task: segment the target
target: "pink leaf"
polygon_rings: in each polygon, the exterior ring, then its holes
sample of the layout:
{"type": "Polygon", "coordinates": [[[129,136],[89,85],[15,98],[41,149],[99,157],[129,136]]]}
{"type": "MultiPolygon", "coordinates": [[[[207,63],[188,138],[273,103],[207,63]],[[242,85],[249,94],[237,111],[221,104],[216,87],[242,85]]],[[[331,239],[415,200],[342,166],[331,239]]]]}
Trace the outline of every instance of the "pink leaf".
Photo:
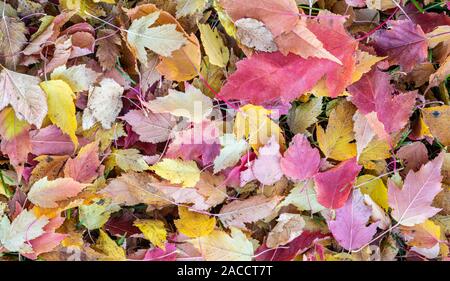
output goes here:
{"type": "Polygon", "coordinates": [[[214,123],[208,122],[204,122],[199,124],[195,124],[192,128],[175,133],[175,136],[167,151],[166,156],[172,158],[176,158],[180,157],[184,160],[201,160],[203,165],[208,165],[219,155],[220,151],[219,133],[218,129],[214,123]]]}
{"type": "Polygon", "coordinates": [[[374,34],[375,48],[378,53],[383,56],[387,55],[389,63],[392,65],[399,65],[403,71],[408,72],[412,70],[416,64],[426,61],[428,52],[428,48],[427,39],[421,27],[408,20],[400,20],[396,21],[390,21],[387,23],[391,28],[387,30],[381,30],[374,34]]]}
{"type": "Polygon", "coordinates": [[[11,140],[3,139],[0,144],[0,151],[5,154],[7,154],[12,165],[16,171],[18,178],[21,178],[24,171],[24,165],[27,161],[28,155],[31,151],[32,147],[30,141],[28,130],[25,130],[11,140]]]}
{"type": "Polygon", "coordinates": [[[176,248],[175,244],[171,243],[166,243],[165,246],[165,250],[163,250],[159,248],[154,248],[147,250],[143,259],[145,261],[175,261],[177,257],[176,248]]]}
{"type": "Polygon", "coordinates": [[[26,257],[33,260],[37,258],[40,254],[45,253],[52,251],[55,247],[59,245],[64,238],[67,237],[67,234],[55,233],[55,230],[60,227],[63,223],[65,219],[59,216],[50,220],[46,226],[42,229],[46,232],[44,234],[28,242],[32,245],[33,252],[25,254],[22,254],[26,257]]]}
{"type": "Polygon", "coordinates": [[[28,199],[34,204],[40,207],[47,208],[55,208],[59,206],[57,202],[65,200],[75,196],[83,190],[87,185],[79,183],[71,178],[58,178],[58,179],[49,181],[46,176],[37,181],[33,185],[28,193],[28,199]]]}
{"type": "Polygon", "coordinates": [[[282,102],[288,102],[302,95],[307,91],[313,88],[320,79],[325,77],[325,84],[330,96],[335,97],[342,93],[351,81],[351,75],[355,66],[354,54],[357,44],[355,40],[349,36],[343,26],[341,17],[329,17],[319,22],[316,20],[309,20],[307,26],[323,43],[324,48],[341,61],[342,65],[327,59],[312,58],[304,59],[299,56],[291,54],[284,56],[279,52],[256,54],[237,63],[237,71],[230,76],[218,95],[224,100],[233,99],[245,101],[253,104],[258,105],[281,99],[282,102]]]}
{"type": "Polygon", "coordinates": [[[303,231],[303,233],[292,241],[282,247],[272,249],[267,247],[265,244],[261,245],[256,251],[255,256],[255,261],[290,261],[294,259],[298,255],[302,253],[312,246],[314,242],[318,239],[326,237],[327,235],[322,233],[319,231],[303,231]]]}
{"type": "Polygon", "coordinates": [[[270,30],[274,38],[284,32],[290,31],[296,24],[299,20],[298,16],[299,12],[295,0],[278,0],[276,1],[270,0],[248,1],[232,0],[221,0],[220,2],[223,7],[231,18],[235,21],[244,18],[253,18],[263,22],[270,30]]]}
{"type": "Polygon", "coordinates": [[[82,147],[79,153],[76,157],[72,159],[68,159],[66,164],[64,168],[64,173],[65,177],[70,177],[77,181],[81,183],[90,183],[97,178],[98,174],[98,169],[100,166],[98,151],[98,142],[93,142],[83,147],[82,147]]]}
{"type": "Polygon", "coordinates": [[[304,180],[312,177],[318,172],[320,164],[320,153],[316,148],[312,148],[306,136],[297,133],[294,137],[288,149],[285,153],[280,163],[281,169],[285,175],[289,177],[294,180],[304,180]]]}
{"type": "Polygon", "coordinates": [[[280,164],[281,155],[279,151],[280,146],[274,137],[272,137],[267,144],[259,149],[259,155],[257,159],[253,162],[252,169],[253,174],[257,180],[266,185],[271,185],[275,183],[281,179],[283,175],[280,164]]]}
{"type": "Polygon", "coordinates": [[[318,202],[325,207],[333,209],[337,209],[342,207],[348,199],[351,190],[355,179],[362,167],[357,164],[356,158],[352,158],[345,161],[325,172],[318,173],[314,177],[316,188],[318,202]]]}
{"type": "Polygon", "coordinates": [[[359,81],[347,88],[351,94],[351,100],[363,114],[367,114],[373,111],[376,112],[379,120],[384,126],[385,131],[388,133],[396,132],[403,128],[406,124],[415,104],[416,92],[410,92],[394,95],[395,91],[394,87],[390,83],[390,78],[389,74],[382,72],[377,69],[374,69],[362,77],[359,81]]]}
{"type": "Polygon", "coordinates": [[[422,166],[420,170],[416,172],[410,170],[401,189],[391,180],[388,181],[388,200],[389,204],[392,209],[391,215],[400,225],[411,226],[421,223],[438,213],[441,209],[432,207],[431,204],[435,196],[442,190],[441,185],[442,176],[441,175],[441,169],[444,159],[445,153],[441,152],[435,159],[422,166]]]}
{"type": "MultiPolygon", "coordinates": [[[[53,155],[65,155],[70,154],[74,152],[74,146],[68,135],[63,134],[59,128],[53,125],[52,125],[39,130],[30,131],[30,135],[32,148],[32,154],[39,156],[44,154],[53,155]]],[[[86,140],[80,139],[79,141],[81,145],[86,144],[86,140]]]]}
{"type": "Polygon", "coordinates": [[[171,134],[172,130],[176,123],[173,117],[169,114],[164,113],[162,114],[147,112],[145,115],[143,111],[137,110],[130,110],[122,119],[131,125],[133,130],[139,135],[139,140],[145,142],[153,143],[157,143],[162,142],[168,140],[171,134]]]}
{"type": "Polygon", "coordinates": [[[342,247],[348,250],[355,250],[369,242],[373,237],[376,232],[378,223],[374,223],[368,226],[366,226],[372,213],[371,208],[365,205],[363,196],[359,190],[356,190],[351,198],[349,198],[343,207],[336,210],[336,219],[328,222],[329,227],[334,237],[342,247]]]}

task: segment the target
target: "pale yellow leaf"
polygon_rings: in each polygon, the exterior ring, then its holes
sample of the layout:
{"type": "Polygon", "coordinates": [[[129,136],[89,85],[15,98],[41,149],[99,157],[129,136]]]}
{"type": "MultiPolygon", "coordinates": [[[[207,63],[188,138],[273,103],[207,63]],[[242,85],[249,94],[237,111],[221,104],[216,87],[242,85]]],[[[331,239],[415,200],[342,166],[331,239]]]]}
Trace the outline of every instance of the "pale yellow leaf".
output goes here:
{"type": "Polygon", "coordinates": [[[168,180],[174,184],[181,184],[185,187],[194,187],[200,178],[200,171],[195,161],[184,161],[177,159],[172,159],[166,158],[161,161],[157,163],[150,167],[156,174],[163,178],[168,180]]]}

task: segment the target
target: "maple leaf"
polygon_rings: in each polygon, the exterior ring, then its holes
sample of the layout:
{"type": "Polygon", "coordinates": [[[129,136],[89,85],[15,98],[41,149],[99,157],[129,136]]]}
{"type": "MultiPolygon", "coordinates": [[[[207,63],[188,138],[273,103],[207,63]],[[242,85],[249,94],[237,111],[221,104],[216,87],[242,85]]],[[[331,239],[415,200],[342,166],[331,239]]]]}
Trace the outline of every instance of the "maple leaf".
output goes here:
{"type": "Polygon", "coordinates": [[[143,259],[145,261],[175,261],[177,257],[177,249],[175,245],[175,244],[170,243],[166,243],[164,247],[166,249],[164,250],[163,250],[159,248],[155,248],[147,250],[143,259]]]}
{"type": "Polygon", "coordinates": [[[136,219],[133,224],[141,230],[145,237],[147,239],[154,245],[164,250],[165,250],[165,244],[166,240],[167,232],[164,225],[164,222],[159,220],[150,220],[136,219]]]}
{"type": "Polygon", "coordinates": [[[176,8],[176,17],[179,18],[195,14],[196,13],[200,13],[207,7],[208,1],[204,0],[176,0],[177,3],[176,8]]]}
{"type": "Polygon", "coordinates": [[[242,201],[238,200],[232,202],[224,206],[221,210],[218,216],[220,220],[226,227],[231,226],[241,228],[245,228],[245,223],[255,222],[259,220],[263,219],[272,214],[274,208],[280,201],[283,197],[266,197],[263,195],[257,195],[242,201]]]}
{"type": "Polygon", "coordinates": [[[394,87],[390,84],[390,78],[389,74],[382,72],[378,69],[374,69],[366,74],[357,82],[351,85],[348,89],[351,94],[351,100],[357,107],[362,114],[367,114],[371,112],[376,112],[377,118],[384,126],[385,131],[388,133],[396,132],[403,128],[407,122],[415,103],[416,92],[409,92],[396,95],[392,95],[395,91],[394,87]],[[377,83],[373,83],[373,81],[377,81],[377,83]]]}
{"type": "Polygon", "coordinates": [[[160,12],[157,11],[142,17],[133,21],[127,32],[127,41],[136,52],[138,58],[142,63],[147,64],[147,53],[144,48],[147,48],[158,54],[166,57],[170,57],[173,51],[177,50],[183,46],[187,41],[182,33],[178,32],[175,24],[167,24],[154,27],[149,27],[153,25],[160,16],[160,12]]]}
{"type": "Polygon", "coordinates": [[[46,66],[45,71],[52,71],[57,67],[65,65],[68,61],[71,55],[73,45],[72,44],[72,38],[67,36],[68,35],[65,35],[58,38],[55,43],[55,49],[53,53],[53,56],[46,66]]]}
{"type": "Polygon", "coordinates": [[[433,136],[439,140],[442,144],[446,146],[450,145],[450,135],[449,131],[441,127],[448,127],[448,122],[450,114],[450,106],[446,105],[441,106],[425,108],[421,111],[425,125],[426,125],[433,136]]]}
{"type": "Polygon", "coordinates": [[[442,177],[440,173],[444,158],[444,153],[440,153],[435,159],[422,166],[418,172],[409,171],[405,179],[402,189],[399,189],[398,185],[390,179],[388,182],[388,195],[389,205],[392,209],[391,216],[396,220],[398,224],[406,226],[411,226],[422,223],[427,219],[433,216],[441,210],[430,206],[434,198],[441,190],[441,183],[442,177]]]}
{"type": "Polygon", "coordinates": [[[168,114],[161,114],[149,112],[145,113],[139,110],[131,110],[121,118],[131,125],[133,129],[139,136],[139,140],[145,142],[153,143],[157,143],[168,140],[171,136],[172,129],[176,123],[174,119],[168,114]]]}
{"type": "Polygon", "coordinates": [[[270,140],[274,136],[276,137],[279,143],[283,146],[285,141],[280,128],[277,124],[267,116],[272,112],[261,106],[256,106],[249,104],[240,108],[236,116],[233,129],[236,138],[239,139],[245,136],[252,148],[256,151],[270,140]]]}
{"type": "Polygon", "coordinates": [[[207,236],[199,237],[187,241],[190,243],[201,252],[202,256],[208,261],[251,261],[253,257],[253,252],[254,252],[252,243],[248,239],[243,232],[236,228],[231,227],[231,235],[230,235],[223,231],[215,230],[207,236]]]}
{"type": "Polygon", "coordinates": [[[243,154],[249,150],[249,144],[243,139],[237,140],[233,134],[224,134],[220,139],[220,143],[222,147],[218,156],[214,160],[214,174],[215,174],[226,168],[232,167],[238,163],[241,158],[243,154]]]}
{"type": "Polygon", "coordinates": [[[44,228],[49,222],[48,218],[44,217],[36,217],[32,211],[23,210],[11,223],[7,216],[3,215],[0,221],[0,241],[2,246],[12,252],[28,253],[32,253],[33,249],[29,242],[29,241],[42,235],[45,233],[44,228]]]}
{"type": "Polygon", "coordinates": [[[171,57],[163,57],[159,63],[156,68],[160,74],[165,76],[168,79],[176,81],[186,81],[190,80],[198,75],[198,70],[201,64],[201,57],[200,44],[198,40],[194,34],[191,34],[188,38],[186,45],[177,50],[173,52],[171,57]]]}
{"type": "Polygon", "coordinates": [[[176,159],[170,159],[166,158],[161,161],[157,163],[150,167],[150,170],[152,170],[158,175],[168,180],[174,184],[181,184],[185,187],[194,187],[199,180],[200,176],[200,171],[194,161],[183,161],[176,159]]]}
{"type": "Polygon", "coordinates": [[[391,65],[400,65],[401,69],[407,72],[411,71],[415,65],[425,61],[427,57],[427,39],[421,27],[408,20],[400,20],[396,21],[388,21],[387,24],[392,27],[388,30],[382,30],[375,33],[374,37],[375,47],[378,53],[382,55],[388,55],[388,60],[391,65]]]}
{"type": "Polygon", "coordinates": [[[120,53],[121,39],[118,32],[114,30],[108,29],[102,29],[97,32],[98,39],[97,37],[96,43],[98,47],[97,49],[96,56],[98,59],[100,64],[104,70],[109,70],[113,69],[116,63],[117,59],[121,55],[120,53]]]}
{"type": "Polygon", "coordinates": [[[278,47],[279,51],[285,55],[289,53],[293,53],[298,55],[306,59],[312,57],[327,59],[332,61],[338,64],[342,64],[342,62],[332,54],[326,50],[323,46],[322,42],[317,38],[315,34],[308,29],[305,22],[299,22],[290,32],[284,33],[274,39],[278,47]]]}
{"type": "Polygon", "coordinates": [[[281,159],[280,162],[281,169],[285,175],[295,180],[302,180],[310,178],[314,176],[318,172],[320,163],[320,155],[319,151],[315,148],[311,148],[310,144],[306,136],[299,134],[294,136],[289,147],[281,159]],[[298,164],[305,158],[307,162],[303,164],[298,164]]]}
{"type": "Polygon", "coordinates": [[[258,261],[289,261],[294,259],[298,255],[308,250],[312,246],[319,240],[328,236],[327,232],[325,231],[323,226],[313,221],[308,217],[302,216],[305,222],[302,234],[287,244],[282,247],[272,248],[274,249],[269,248],[264,244],[259,247],[258,248],[255,253],[255,259],[258,261]]]}
{"type": "Polygon", "coordinates": [[[283,174],[282,170],[280,165],[281,155],[279,151],[280,147],[276,141],[274,137],[272,137],[267,144],[259,149],[258,157],[253,163],[251,167],[252,172],[255,178],[263,184],[267,185],[271,185],[276,183],[282,178],[283,174]]]}
{"type": "Polygon", "coordinates": [[[356,163],[356,158],[351,158],[324,172],[317,173],[314,177],[315,186],[317,193],[317,199],[319,203],[325,207],[333,209],[339,209],[344,205],[348,198],[353,186],[355,180],[362,167],[356,163]]]}
{"type": "Polygon", "coordinates": [[[17,117],[21,120],[25,120],[30,124],[34,124],[39,128],[42,124],[43,120],[47,113],[47,108],[46,95],[39,86],[40,80],[38,77],[23,74],[11,71],[5,68],[4,67],[0,74],[0,88],[2,89],[0,93],[0,110],[4,108],[10,104],[13,107],[17,117]]]}
{"type": "Polygon", "coordinates": [[[30,177],[28,182],[33,183],[46,176],[49,180],[54,180],[58,178],[63,177],[64,175],[63,169],[69,156],[65,155],[64,156],[60,156],[40,155],[32,160],[39,162],[33,169],[30,177]]]}
{"type": "Polygon", "coordinates": [[[292,107],[289,112],[287,119],[288,125],[292,132],[296,134],[301,133],[305,133],[307,129],[312,125],[318,121],[317,117],[319,116],[322,111],[322,107],[323,103],[321,97],[317,98],[314,98],[305,103],[300,104],[298,107],[292,107]]]}
{"type": "Polygon", "coordinates": [[[267,238],[266,245],[270,248],[275,248],[281,245],[284,245],[290,242],[300,235],[303,231],[303,227],[305,226],[305,222],[302,216],[298,214],[292,214],[284,213],[279,216],[277,220],[277,224],[268,235],[267,238]]]}
{"type": "Polygon", "coordinates": [[[277,206],[277,210],[278,209],[285,206],[294,205],[299,211],[307,210],[314,214],[321,211],[325,209],[325,208],[317,202],[317,197],[316,192],[314,188],[314,181],[308,180],[309,181],[298,182],[294,187],[281,203],[277,206]]]}
{"type": "Polygon", "coordinates": [[[428,162],[428,152],[426,146],[421,142],[414,142],[401,147],[396,154],[398,158],[402,160],[405,168],[401,173],[404,177],[411,170],[418,171],[422,165],[428,162]]]}
{"type": "Polygon", "coordinates": [[[326,157],[338,160],[346,160],[355,156],[356,156],[356,145],[352,142],[354,138],[352,117],[354,112],[354,107],[349,102],[341,101],[331,112],[330,114],[326,131],[319,125],[316,125],[316,134],[319,147],[326,157]]]}
{"type": "Polygon", "coordinates": [[[79,213],[79,222],[89,230],[99,229],[109,220],[111,213],[118,211],[120,209],[118,205],[116,205],[108,199],[96,199],[88,205],[84,204],[78,207],[79,213]]]}
{"type": "Polygon", "coordinates": [[[219,153],[220,149],[220,146],[218,137],[220,133],[216,123],[207,121],[197,124],[186,130],[175,132],[173,140],[169,146],[166,153],[166,157],[173,158],[180,158],[184,160],[195,160],[202,163],[203,165],[207,165],[211,163],[219,153]]]}
{"type": "Polygon", "coordinates": [[[328,222],[329,227],[333,235],[342,247],[348,250],[353,250],[357,249],[370,241],[376,232],[378,223],[372,223],[371,225],[367,226],[368,221],[371,214],[371,208],[364,204],[364,198],[359,191],[355,191],[351,197],[347,201],[344,206],[336,210],[336,219],[328,222]]]}
{"type": "Polygon", "coordinates": [[[385,210],[387,211],[389,207],[388,204],[388,191],[384,183],[381,179],[376,177],[372,175],[366,175],[358,176],[355,186],[358,186],[362,194],[369,195],[372,200],[385,210]]]}
{"type": "Polygon", "coordinates": [[[308,22],[307,27],[323,42],[325,49],[329,49],[332,54],[341,61],[341,65],[326,59],[313,58],[305,59],[293,54],[283,56],[280,52],[256,54],[237,63],[237,71],[227,78],[227,82],[222,88],[219,94],[220,99],[236,99],[258,105],[281,99],[284,103],[295,99],[314,87],[324,76],[327,95],[335,97],[342,93],[351,82],[351,77],[355,67],[354,53],[357,45],[356,41],[350,37],[342,27],[342,19],[333,17],[330,22],[320,23],[313,21],[308,22]],[[247,93],[242,97],[241,93],[247,93]]]}
{"type": "Polygon", "coordinates": [[[242,18],[254,18],[264,23],[270,30],[274,37],[279,35],[284,32],[291,31],[299,20],[298,17],[299,12],[296,4],[294,0],[288,0],[272,1],[268,0],[254,1],[222,0],[220,1],[220,3],[231,18],[236,21],[242,18]]]}
{"type": "Polygon", "coordinates": [[[212,100],[208,97],[202,94],[200,90],[191,85],[186,84],[186,90],[184,93],[173,89],[169,89],[169,95],[155,99],[144,105],[154,113],[170,113],[175,116],[187,118],[193,122],[198,123],[205,119],[211,112],[213,107],[212,100]]]}
{"type": "Polygon", "coordinates": [[[126,260],[126,257],[125,250],[118,245],[115,241],[111,239],[107,233],[100,229],[99,233],[99,237],[96,242],[94,248],[99,251],[103,253],[105,256],[101,259],[104,260],[111,260],[115,261],[126,260]]]}
{"type": "Polygon", "coordinates": [[[86,184],[82,184],[70,178],[59,178],[55,180],[51,181],[44,177],[33,184],[28,194],[28,199],[34,204],[44,208],[53,208],[58,207],[58,201],[62,201],[75,196],[83,190],[87,186],[86,184]]]}
{"type": "Polygon", "coordinates": [[[210,218],[208,215],[202,214],[195,212],[190,211],[185,207],[179,207],[178,211],[180,219],[174,221],[176,227],[179,232],[189,237],[193,238],[200,237],[208,235],[213,231],[215,227],[216,221],[214,217],[210,218]]]}
{"type": "Polygon", "coordinates": [[[65,165],[64,169],[64,173],[65,177],[71,178],[81,183],[90,183],[95,180],[98,176],[98,170],[101,164],[99,160],[98,146],[98,142],[93,142],[86,145],[81,148],[78,154],[75,158],[68,159],[65,165]]]}
{"type": "Polygon", "coordinates": [[[150,169],[144,158],[137,149],[114,149],[108,161],[108,165],[111,160],[111,166],[117,166],[126,172],[131,171],[141,172],[150,169]]]}

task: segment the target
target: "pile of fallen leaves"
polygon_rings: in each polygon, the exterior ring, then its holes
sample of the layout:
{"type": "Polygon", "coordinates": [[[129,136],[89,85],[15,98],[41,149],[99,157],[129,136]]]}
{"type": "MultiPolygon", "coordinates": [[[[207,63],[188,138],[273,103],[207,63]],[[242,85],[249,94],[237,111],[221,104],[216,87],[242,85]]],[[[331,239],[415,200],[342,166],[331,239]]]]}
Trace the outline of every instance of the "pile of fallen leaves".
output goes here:
{"type": "Polygon", "coordinates": [[[109,0],[7,0],[0,3],[0,260],[305,260],[449,260],[450,210],[450,109],[449,105],[450,33],[449,3],[428,1],[317,0],[151,0],[141,1],[109,0]]]}

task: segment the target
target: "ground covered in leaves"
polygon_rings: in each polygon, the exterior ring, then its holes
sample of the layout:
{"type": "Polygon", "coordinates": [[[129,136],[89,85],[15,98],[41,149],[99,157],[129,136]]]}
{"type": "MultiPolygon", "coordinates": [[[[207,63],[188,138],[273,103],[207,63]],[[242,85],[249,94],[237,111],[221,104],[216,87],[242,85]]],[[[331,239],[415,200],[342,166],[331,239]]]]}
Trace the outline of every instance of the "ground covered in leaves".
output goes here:
{"type": "Polygon", "coordinates": [[[450,35],[449,3],[428,1],[317,0],[157,0],[135,1],[113,0],[8,0],[0,2],[0,260],[237,260],[241,261],[260,260],[448,260],[448,246],[450,203],[449,105],[450,35]]]}

